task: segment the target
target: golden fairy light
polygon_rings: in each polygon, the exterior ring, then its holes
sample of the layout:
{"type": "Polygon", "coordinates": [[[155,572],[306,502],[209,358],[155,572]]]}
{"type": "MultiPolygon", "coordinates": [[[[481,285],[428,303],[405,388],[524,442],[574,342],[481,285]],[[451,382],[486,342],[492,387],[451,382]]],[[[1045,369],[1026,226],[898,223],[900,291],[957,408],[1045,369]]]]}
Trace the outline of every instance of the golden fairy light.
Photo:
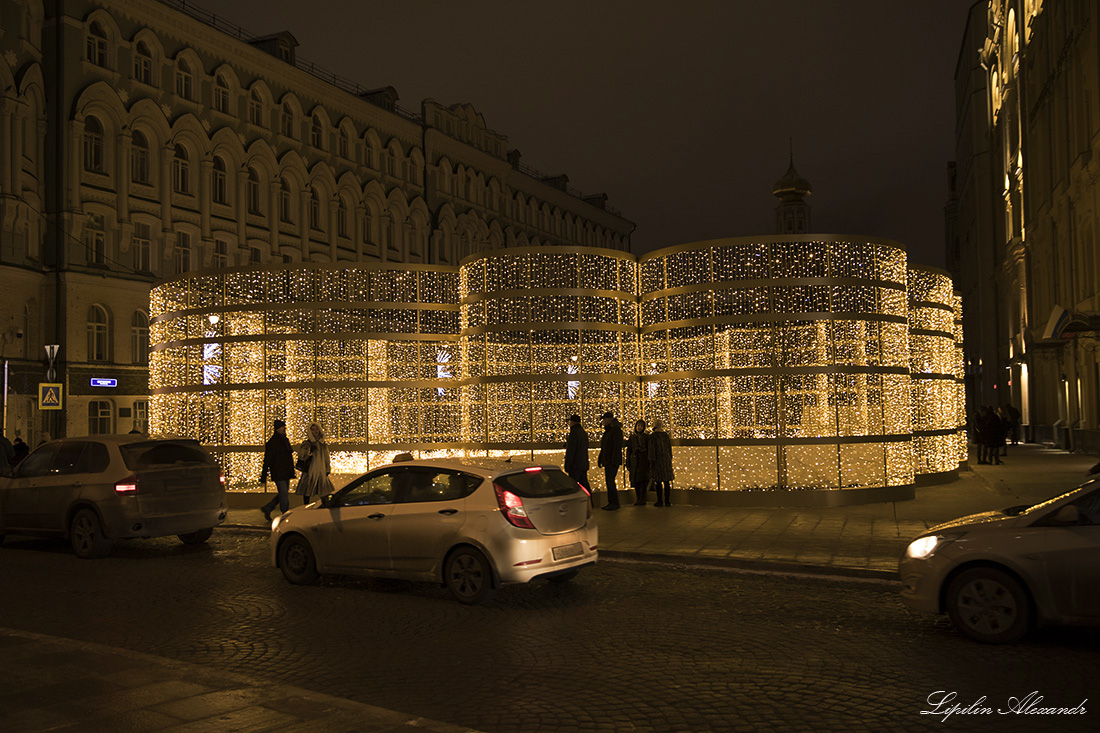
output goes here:
{"type": "MultiPolygon", "coordinates": [[[[218,453],[232,486],[243,489],[258,476],[263,444],[274,418],[286,419],[292,440],[316,420],[328,436],[335,472],[360,473],[407,450],[417,455],[517,455],[560,463],[567,416],[578,413],[595,440],[603,412],[613,411],[628,432],[636,419],[663,420],[675,443],[677,488],[716,491],[885,489],[911,486],[916,476],[952,470],[964,457],[960,302],[946,273],[907,265],[904,249],[891,242],[820,236],[724,239],[660,250],[637,259],[616,250],[556,247],[511,248],[474,255],[457,267],[368,264],[285,265],[205,271],[180,277],[155,287],[151,295],[151,430],[194,437],[218,453]]],[[[603,473],[593,468],[590,478],[599,487],[603,473]]]]}

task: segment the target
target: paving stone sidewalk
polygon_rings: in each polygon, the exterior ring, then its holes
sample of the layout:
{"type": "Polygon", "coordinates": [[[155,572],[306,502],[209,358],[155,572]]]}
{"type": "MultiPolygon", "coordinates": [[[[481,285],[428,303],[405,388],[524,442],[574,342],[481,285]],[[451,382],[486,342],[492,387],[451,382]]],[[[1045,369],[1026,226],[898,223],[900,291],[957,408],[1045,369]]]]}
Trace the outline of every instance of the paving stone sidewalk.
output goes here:
{"type": "MultiPolygon", "coordinates": [[[[898,561],[908,542],[929,527],[965,515],[1043,500],[1084,482],[1086,471],[1098,461],[1096,456],[1076,455],[1038,445],[1009,446],[1003,465],[981,465],[973,458],[954,482],[918,488],[915,500],[842,507],[802,508],[740,508],[677,506],[667,508],[623,506],[618,512],[599,512],[601,556],[605,558],[723,565],[763,570],[819,573],[895,579],[898,561]]],[[[267,529],[259,509],[231,509],[227,525],[267,529]]],[[[257,506],[264,501],[263,494],[248,498],[257,506]]]]}
{"type": "Polygon", "coordinates": [[[306,731],[384,733],[427,731],[438,733],[477,733],[471,729],[434,721],[260,679],[102,645],[15,630],[0,628],[0,728],[7,733],[50,731],[77,731],[81,733],[159,730],[180,733],[222,731],[276,731],[294,733],[306,731]]]}

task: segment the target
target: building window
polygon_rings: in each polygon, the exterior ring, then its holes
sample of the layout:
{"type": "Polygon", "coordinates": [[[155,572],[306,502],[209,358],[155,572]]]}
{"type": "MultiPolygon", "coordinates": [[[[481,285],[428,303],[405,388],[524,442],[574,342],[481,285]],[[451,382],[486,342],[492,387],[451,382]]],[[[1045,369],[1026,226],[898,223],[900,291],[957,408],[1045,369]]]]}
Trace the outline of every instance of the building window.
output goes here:
{"type": "Polygon", "coordinates": [[[312,121],[311,134],[311,145],[316,148],[323,149],[323,128],[321,120],[318,116],[314,116],[312,121]]]}
{"type": "Polygon", "coordinates": [[[105,172],[104,163],[104,133],[102,125],[96,117],[90,116],[85,119],[83,139],[83,161],[85,170],[101,173],[105,172]]]}
{"type": "Polygon", "coordinates": [[[179,59],[177,64],[175,89],[177,96],[186,99],[192,99],[193,75],[189,63],[184,59],[179,59]]]}
{"type": "Polygon", "coordinates": [[[95,304],[89,308],[87,324],[88,341],[87,345],[88,351],[87,355],[90,362],[106,362],[109,358],[109,322],[107,312],[102,306],[95,304]]]}
{"type": "Polygon", "coordinates": [[[104,400],[94,400],[89,403],[88,422],[88,431],[89,435],[106,435],[114,433],[113,418],[113,409],[110,401],[104,400]]]}
{"type": "Polygon", "coordinates": [[[392,148],[388,150],[388,154],[386,157],[386,173],[390,175],[395,175],[396,167],[396,153],[392,148]]]}
{"type": "Polygon", "coordinates": [[[262,126],[263,110],[263,101],[258,90],[254,89],[250,92],[249,109],[249,120],[253,125],[262,126]]]}
{"type": "Polygon", "coordinates": [[[183,274],[189,272],[191,268],[191,238],[189,233],[183,232],[178,233],[178,240],[174,252],[174,256],[175,274],[183,274]]]}
{"type": "Polygon", "coordinates": [[[229,106],[230,94],[228,84],[222,76],[218,75],[215,80],[213,100],[215,110],[227,114],[229,113],[229,106]]]}
{"type": "Polygon", "coordinates": [[[252,214],[261,214],[260,199],[260,183],[258,173],[252,168],[248,168],[248,175],[247,185],[248,197],[248,211],[252,214]]]}
{"type": "Polygon", "coordinates": [[[133,238],[134,268],[139,272],[151,272],[151,233],[149,224],[141,222],[135,222],[133,238]]]}
{"type": "Polygon", "coordinates": [[[256,265],[261,264],[262,260],[262,250],[258,247],[250,247],[250,264],[256,265]]]}
{"type": "Polygon", "coordinates": [[[94,265],[106,265],[105,225],[105,221],[103,216],[96,214],[90,214],[85,233],[85,242],[87,250],[88,263],[94,265]]]}
{"type": "Polygon", "coordinates": [[[144,42],[139,42],[135,50],[133,75],[135,80],[148,85],[152,85],[152,56],[147,46],[144,42]]]}
{"type": "Polygon", "coordinates": [[[132,364],[148,364],[149,346],[149,324],[148,317],[143,311],[135,311],[131,320],[131,342],[132,364]]]}
{"type": "Polygon", "coordinates": [[[186,194],[190,192],[189,173],[189,162],[187,153],[184,147],[180,145],[176,145],[174,149],[174,156],[172,164],[172,176],[173,190],[177,193],[186,194]]]}
{"type": "Polygon", "coordinates": [[[86,39],[86,54],[85,58],[90,62],[98,66],[107,68],[107,37],[99,23],[93,22],[89,27],[86,39]]]}
{"type": "Polygon", "coordinates": [[[138,431],[144,435],[148,432],[148,400],[138,400],[133,403],[133,429],[138,431]]]}
{"type": "Polygon", "coordinates": [[[223,204],[227,204],[227,175],[225,161],[220,156],[214,156],[213,160],[212,181],[212,198],[214,203],[223,204]]]}
{"type": "Polygon", "coordinates": [[[287,137],[294,138],[294,115],[293,111],[288,103],[284,103],[282,107],[282,134],[287,137]]]}
{"type": "Polygon", "coordinates": [[[148,140],[142,132],[135,130],[132,134],[131,157],[131,177],[133,182],[149,185],[151,181],[150,168],[150,154],[148,140]]]}
{"type": "Polygon", "coordinates": [[[320,230],[320,200],[319,195],[316,189],[311,189],[311,195],[309,205],[309,225],[312,230],[320,230]]]}
{"type": "Polygon", "coordinates": [[[348,237],[348,210],[345,201],[341,198],[339,201],[337,211],[337,231],[339,236],[344,237],[348,237]]]}
{"type": "Polygon", "coordinates": [[[214,251],[212,261],[212,266],[218,268],[223,268],[228,266],[228,243],[221,240],[215,240],[214,247],[214,251]]]}
{"type": "Polygon", "coordinates": [[[349,158],[350,139],[345,130],[341,129],[338,140],[338,155],[345,159],[349,158]]]}
{"type": "Polygon", "coordinates": [[[287,223],[292,223],[291,193],[289,184],[287,180],[282,178],[280,188],[280,221],[287,223]]]}

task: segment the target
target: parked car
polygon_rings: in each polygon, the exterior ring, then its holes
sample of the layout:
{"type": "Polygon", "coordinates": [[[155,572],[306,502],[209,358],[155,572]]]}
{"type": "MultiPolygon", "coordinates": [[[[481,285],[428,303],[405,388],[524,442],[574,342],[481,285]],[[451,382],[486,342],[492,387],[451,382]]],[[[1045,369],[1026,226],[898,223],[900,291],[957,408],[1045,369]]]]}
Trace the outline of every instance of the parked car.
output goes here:
{"type": "Polygon", "coordinates": [[[935,527],[912,541],[899,564],[903,602],[920,611],[948,614],[955,626],[969,638],[986,643],[1005,643],[1019,640],[1032,626],[1045,624],[1100,625],[1100,481],[1092,481],[1044,502],[964,517],[935,527]]]}
{"type": "Polygon", "coordinates": [[[199,544],[210,538],[214,527],[224,521],[227,511],[224,477],[211,455],[194,440],[174,439],[152,439],[139,435],[101,435],[51,441],[39,447],[0,479],[0,543],[6,534],[68,537],[76,554],[82,558],[102,557],[109,552],[115,540],[176,535],[186,544],[199,544]]]}
{"type": "Polygon", "coordinates": [[[487,601],[501,584],[524,583],[541,578],[556,582],[568,581],[597,560],[597,528],[593,519],[589,493],[557,467],[497,460],[459,459],[403,462],[378,468],[314,503],[291,510],[273,521],[270,542],[271,561],[291,583],[310,584],[323,572],[442,582],[461,603],[475,604],[487,601]]]}

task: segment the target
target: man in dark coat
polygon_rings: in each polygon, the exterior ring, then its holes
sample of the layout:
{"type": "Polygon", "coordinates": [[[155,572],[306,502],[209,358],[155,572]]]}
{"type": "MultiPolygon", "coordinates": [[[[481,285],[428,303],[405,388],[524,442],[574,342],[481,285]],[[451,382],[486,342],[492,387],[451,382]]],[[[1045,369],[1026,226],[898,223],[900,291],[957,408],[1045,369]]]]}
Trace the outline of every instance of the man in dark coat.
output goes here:
{"type": "Polygon", "coordinates": [[[17,436],[13,442],[13,447],[14,455],[12,461],[12,466],[16,465],[24,459],[29,453],[29,446],[23,441],[21,437],[17,436]]]}
{"type": "Polygon", "coordinates": [[[619,498],[617,493],[616,476],[622,463],[622,453],[624,438],[621,424],[609,410],[603,414],[602,419],[604,432],[601,438],[600,452],[598,456],[598,466],[604,468],[607,491],[607,504],[601,508],[607,510],[616,510],[620,508],[619,498]]]}
{"type": "Polygon", "coordinates": [[[295,477],[294,462],[294,451],[286,434],[285,422],[277,418],[274,422],[274,432],[266,444],[260,482],[266,484],[268,473],[276,485],[277,495],[261,508],[266,520],[270,523],[272,510],[278,503],[281,513],[286,513],[289,509],[289,481],[295,477]]]}
{"type": "Polygon", "coordinates": [[[589,436],[582,426],[579,415],[574,414],[569,419],[569,432],[566,443],[564,463],[564,468],[567,474],[586,489],[590,491],[590,486],[587,474],[589,467],[589,436]]]}

